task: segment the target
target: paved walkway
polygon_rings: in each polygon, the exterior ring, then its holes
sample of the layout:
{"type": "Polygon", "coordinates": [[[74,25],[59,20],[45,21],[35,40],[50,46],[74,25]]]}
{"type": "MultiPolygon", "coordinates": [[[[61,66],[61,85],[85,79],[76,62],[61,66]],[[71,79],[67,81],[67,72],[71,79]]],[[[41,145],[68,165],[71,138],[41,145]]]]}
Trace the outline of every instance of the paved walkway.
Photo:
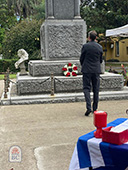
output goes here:
{"type": "MultiPolygon", "coordinates": [[[[1,150],[0,155],[0,169],[5,170],[9,170],[13,167],[13,170],[68,170],[69,165],[75,145],[77,141],[78,137],[95,129],[93,122],[93,116],[86,117],[84,116],[85,106],[85,102],[78,102],[76,103],[47,104],[27,105],[18,105],[0,106],[0,146],[1,150]],[[14,145],[17,145],[21,147],[22,153],[22,163],[10,163],[8,159],[9,148],[14,145]]],[[[128,108],[128,100],[125,100],[115,101],[99,101],[99,110],[105,110],[108,114],[108,122],[115,120],[116,118],[125,117],[127,118],[126,111],[128,108]]]]}

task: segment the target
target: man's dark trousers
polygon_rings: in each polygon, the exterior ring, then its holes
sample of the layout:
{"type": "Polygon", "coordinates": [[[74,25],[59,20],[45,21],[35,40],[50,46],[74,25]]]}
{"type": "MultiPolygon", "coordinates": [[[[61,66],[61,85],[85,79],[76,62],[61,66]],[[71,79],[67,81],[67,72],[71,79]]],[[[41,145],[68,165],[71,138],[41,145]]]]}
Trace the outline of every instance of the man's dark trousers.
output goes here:
{"type": "Polygon", "coordinates": [[[97,110],[99,98],[99,94],[100,80],[100,74],[98,73],[83,73],[83,90],[86,102],[86,106],[87,110],[91,111],[91,100],[90,96],[91,88],[92,86],[93,96],[94,94],[93,99],[93,111],[97,110]]]}

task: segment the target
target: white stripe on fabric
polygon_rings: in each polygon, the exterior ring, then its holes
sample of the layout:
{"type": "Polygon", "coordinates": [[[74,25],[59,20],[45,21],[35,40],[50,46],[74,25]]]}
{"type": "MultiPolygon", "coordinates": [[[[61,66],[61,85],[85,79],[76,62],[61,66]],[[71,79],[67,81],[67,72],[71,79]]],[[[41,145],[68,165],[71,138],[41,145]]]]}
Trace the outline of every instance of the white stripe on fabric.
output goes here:
{"type": "Polygon", "coordinates": [[[78,156],[77,150],[77,146],[76,145],[72,156],[72,157],[69,168],[69,170],[79,170],[80,169],[79,165],[78,156]]]}
{"type": "Polygon", "coordinates": [[[69,168],[69,170],[89,170],[89,168],[86,168],[80,169],[78,157],[77,147],[76,145],[72,156],[72,157],[69,168]]]}
{"type": "Polygon", "coordinates": [[[91,165],[94,169],[95,168],[102,166],[106,166],[105,165],[101,152],[99,143],[100,144],[102,141],[102,139],[101,138],[92,138],[88,140],[87,143],[90,156],[91,161],[91,165]]]}

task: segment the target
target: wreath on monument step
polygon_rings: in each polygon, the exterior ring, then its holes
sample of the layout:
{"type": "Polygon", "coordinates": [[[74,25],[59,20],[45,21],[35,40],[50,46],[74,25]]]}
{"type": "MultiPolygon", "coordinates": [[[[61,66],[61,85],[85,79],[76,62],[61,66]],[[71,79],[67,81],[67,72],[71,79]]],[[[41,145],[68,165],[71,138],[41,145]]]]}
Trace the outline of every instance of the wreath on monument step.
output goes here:
{"type": "Polygon", "coordinates": [[[77,76],[78,72],[77,67],[75,64],[69,63],[65,65],[62,69],[63,73],[66,77],[73,76],[77,76]]]}

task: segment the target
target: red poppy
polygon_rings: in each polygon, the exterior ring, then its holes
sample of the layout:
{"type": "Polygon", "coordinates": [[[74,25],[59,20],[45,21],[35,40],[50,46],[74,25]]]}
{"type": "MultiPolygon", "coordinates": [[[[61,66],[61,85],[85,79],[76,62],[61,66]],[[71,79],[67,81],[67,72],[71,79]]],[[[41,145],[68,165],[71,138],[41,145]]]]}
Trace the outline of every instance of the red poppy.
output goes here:
{"type": "Polygon", "coordinates": [[[74,65],[73,70],[77,70],[77,67],[75,66],[74,65]]]}
{"type": "Polygon", "coordinates": [[[72,66],[72,64],[70,63],[68,63],[68,66],[72,66]]]}
{"type": "Polygon", "coordinates": [[[72,72],[73,77],[74,76],[76,76],[78,75],[74,72],[72,72]]]}
{"type": "Polygon", "coordinates": [[[63,67],[62,70],[64,71],[68,71],[66,70],[68,69],[63,67]]]}
{"type": "Polygon", "coordinates": [[[66,75],[66,77],[70,76],[70,75],[69,71],[66,75]]]}

